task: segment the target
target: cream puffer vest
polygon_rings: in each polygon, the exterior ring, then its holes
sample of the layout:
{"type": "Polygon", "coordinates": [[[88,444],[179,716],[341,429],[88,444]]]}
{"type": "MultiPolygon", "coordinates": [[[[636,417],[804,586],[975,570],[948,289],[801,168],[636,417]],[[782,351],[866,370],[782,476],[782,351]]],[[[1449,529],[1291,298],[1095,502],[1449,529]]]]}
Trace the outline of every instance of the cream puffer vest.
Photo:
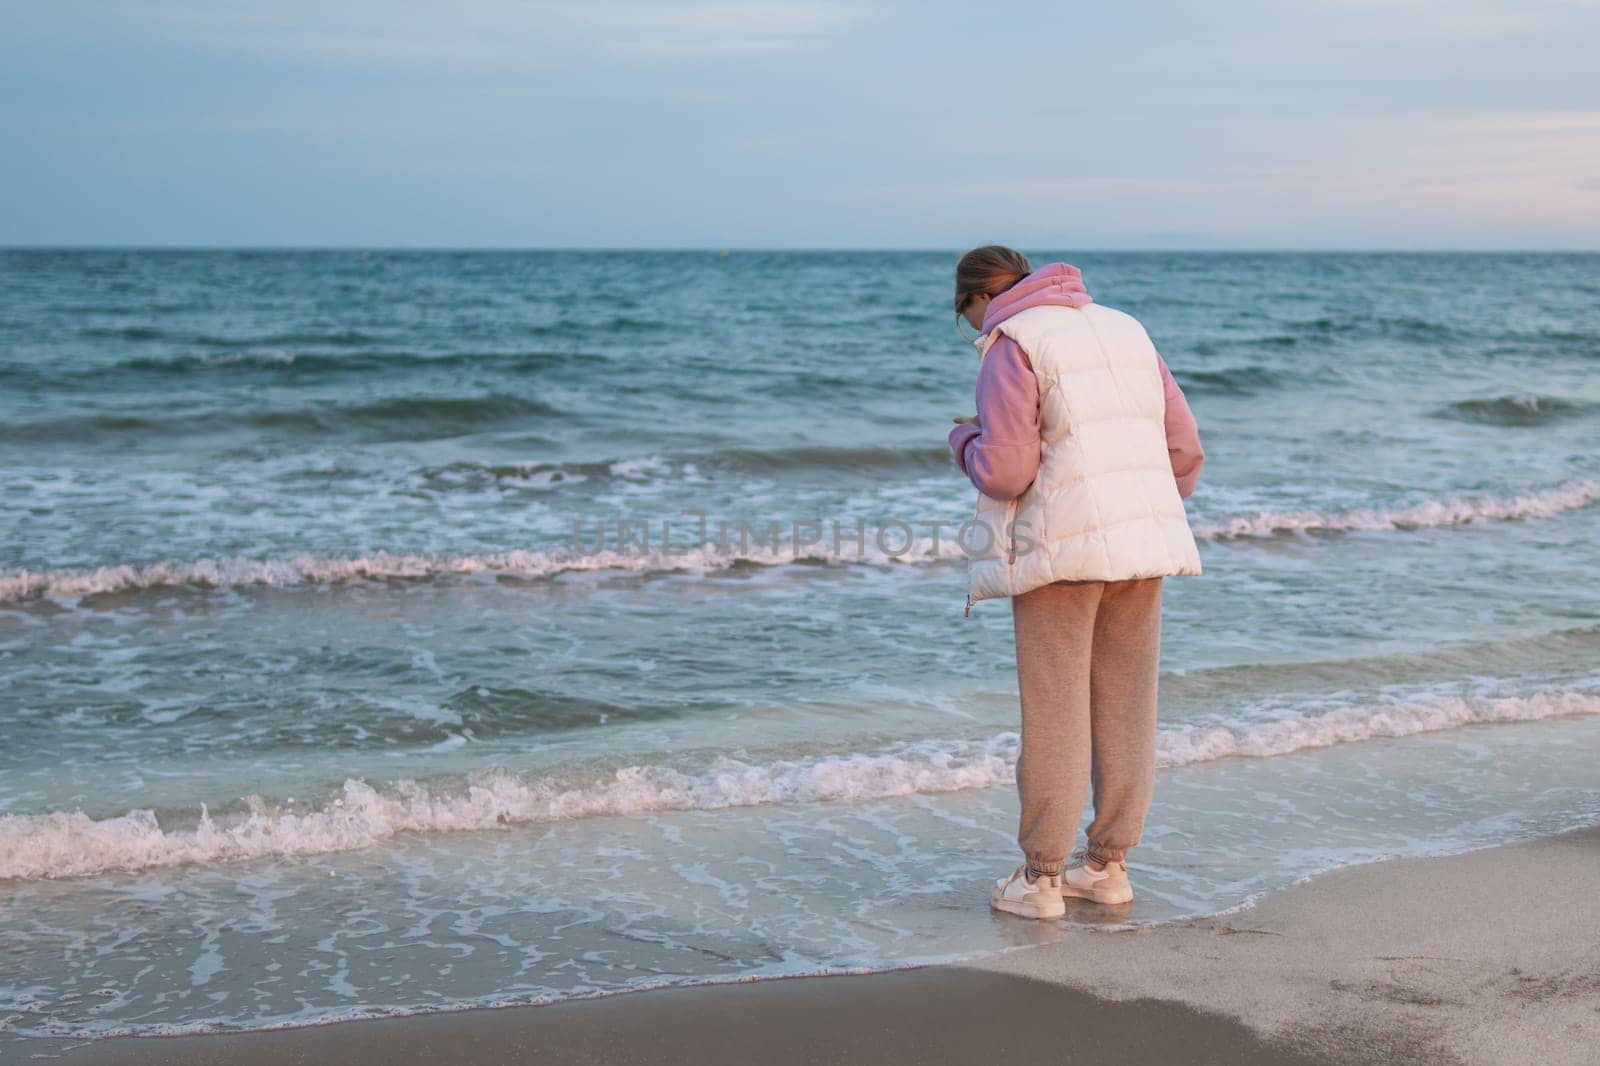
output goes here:
{"type": "Polygon", "coordinates": [[[962,541],[969,560],[967,613],[978,600],[1020,594],[1059,580],[1114,580],[1202,574],[1199,555],[1166,447],[1164,386],[1155,349],[1143,326],[1131,315],[1096,303],[1079,308],[1047,304],[1025,309],[1001,322],[977,342],[982,357],[1002,333],[1016,341],[1029,358],[1038,381],[1041,442],[1040,465],[1035,479],[1019,498],[1003,502],[978,493],[973,528],[962,541]]]}

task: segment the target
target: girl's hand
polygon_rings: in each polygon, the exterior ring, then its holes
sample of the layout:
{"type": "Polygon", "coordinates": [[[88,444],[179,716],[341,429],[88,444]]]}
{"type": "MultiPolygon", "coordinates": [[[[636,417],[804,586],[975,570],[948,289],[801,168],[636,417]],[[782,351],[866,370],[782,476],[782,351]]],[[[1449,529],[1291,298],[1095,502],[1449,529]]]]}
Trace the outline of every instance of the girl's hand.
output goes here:
{"type": "Polygon", "coordinates": [[[980,416],[974,415],[972,416],[956,417],[952,420],[956,423],[969,424],[981,429],[980,416]]]}

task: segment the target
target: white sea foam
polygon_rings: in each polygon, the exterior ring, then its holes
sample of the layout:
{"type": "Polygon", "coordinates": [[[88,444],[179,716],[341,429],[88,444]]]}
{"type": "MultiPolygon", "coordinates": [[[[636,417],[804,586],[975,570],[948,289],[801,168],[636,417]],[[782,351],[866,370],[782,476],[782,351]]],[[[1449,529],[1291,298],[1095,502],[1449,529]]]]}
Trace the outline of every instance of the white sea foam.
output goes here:
{"type": "Polygon", "coordinates": [[[650,478],[670,474],[671,468],[667,460],[659,456],[653,455],[616,461],[610,464],[609,471],[613,476],[632,478],[650,478]]]}
{"type": "MultiPolygon", "coordinates": [[[[477,554],[377,553],[349,558],[303,555],[263,560],[239,558],[80,568],[0,571],[0,603],[42,598],[71,599],[90,595],[168,588],[235,588],[333,584],[358,580],[418,579],[485,574],[540,578],[571,572],[622,570],[643,573],[725,570],[741,563],[772,566],[797,562],[863,563],[870,565],[925,564],[964,558],[949,526],[938,536],[916,536],[907,544],[904,531],[893,524],[884,527],[882,544],[871,522],[858,537],[858,526],[843,520],[836,538],[831,526],[803,528],[800,550],[791,547],[792,527],[782,530],[774,542],[764,529],[741,538],[730,530],[726,543],[658,550],[512,550],[477,554]]],[[[1201,541],[1270,536],[1289,531],[1387,531],[1456,525],[1478,521],[1546,518],[1600,501],[1600,484],[1584,479],[1522,496],[1428,501],[1400,509],[1333,512],[1266,512],[1193,527],[1201,541]]]]}
{"type": "Polygon", "coordinates": [[[1381,704],[1363,704],[1307,716],[1283,716],[1243,727],[1221,723],[1163,731],[1158,738],[1158,765],[1180,766],[1232,756],[1269,757],[1343,743],[1440,731],[1467,725],[1522,722],[1578,715],[1600,714],[1600,692],[1586,689],[1558,689],[1526,695],[1494,697],[1443,696],[1381,704]]]}
{"type": "Polygon", "coordinates": [[[1196,538],[1210,540],[1271,536],[1281,532],[1360,531],[1388,531],[1449,526],[1479,521],[1540,519],[1586,506],[1600,499],[1600,485],[1591,480],[1575,480],[1538,492],[1515,496],[1488,496],[1427,501],[1401,508],[1382,510],[1361,509],[1338,512],[1261,512],[1253,516],[1239,516],[1222,523],[1198,524],[1193,528],[1196,538]]]}
{"type": "Polygon", "coordinates": [[[203,588],[276,587],[329,584],[358,580],[422,579],[441,576],[489,574],[536,578],[569,572],[624,570],[645,573],[722,570],[740,563],[774,565],[803,561],[863,562],[883,565],[959,557],[959,549],[952,549],[948,532],[940,541],[941,556],[935,555],[931,537],[918,540],[908,550],[900,551],[903,534],[894,533],[887,551],[875,546],[870,524],[861,553],[851,526],[841,533],[841,551],[832,551],[831,536],[813,547],[791,552],[785,540],[760,544],[752,534],[742,546],[731,532],[727,547],[715,544],[662,551],[570,550],[519,550],[463,555],[382,552],[351,558],[299,555],[270,560],[231,559],[51,570],[16,570],[0,572],[0,602],[50,597],[69,598],[126,591],[184,587],[203,588]]]}
{"type": "Polygon", "coordinates": [[[86,874],[107,870],[223,861],[275,855],[309,855],[358,849],[399,833],[484,830],[502,825],[663,810],[713,810],[729,807],[827,800],[853,800],[986,787],[1007,779],[1015,754],[1015,734],[1003,734],[987,743],[921,744],[884,754],[856,754],[760,765],[722,758],[696,774],[659,766],[629,766],[590,783],[567,788],[498,769],[481,774],[463,789],[431,791],[413,782],[400,782],[381,791],[362,781],[346,780],[341,795],[325,806],[302,813],[271,809],[253,796],[248,813],[221,824],[204,810],[195,828],[166,832],[149,810],[137,810],[120,817],[97,821],[80,812],[0,817],[0,880],[86,874]]]}
{"type": "MultiPolygon", "coordinates": [[[[80,811],[0,816],[0,880],[80,876],[108,871],[359,850],[403,833],[443,833],[652,811],[697,810],[824,801],[855,801],[1013,785],[1019,736],[1007,731],[984,741],[925,741],[882,751],[753,764],[724,757],[693,773],[665,766],[630,766],[583,783],[565,784],[494,769],[476,775],[461,787],[429,789],[409,780],[377,788],[363,781],[347,779],[339,796],[320,806],[298,811],[249,796],[240,814],[217,820],[203,806],[197,825],[166,828],[149,809],[97,821],[80,811]]],[[[1443,697],[1347,707],[1311,716],[1286,716],[1250,724],[1202,724],[1159,731],[1157,763],[1171,768],[1233,756],[1269,757],[1348,742],[1432,732],[1471,724],[1520,722],[1574,715],[1600,714],[1600,691],[1563,689],[1525,695],[1497,697],[1443,697]]]]}

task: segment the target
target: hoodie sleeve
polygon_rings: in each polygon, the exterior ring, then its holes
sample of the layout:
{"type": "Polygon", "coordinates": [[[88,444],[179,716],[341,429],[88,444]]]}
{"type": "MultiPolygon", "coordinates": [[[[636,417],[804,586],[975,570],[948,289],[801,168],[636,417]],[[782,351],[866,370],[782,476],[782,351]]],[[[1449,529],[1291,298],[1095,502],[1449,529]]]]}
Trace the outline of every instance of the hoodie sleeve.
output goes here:
{"type": "Polygon", "coordinates": [[[1009,500],[1021,495],[1035,479],[1040,461],[1039,396],[1037,380],[1027,355],[1012,338],[1002,335],[989,349],[982,362],[977,380],[976,397],[980,426],[957,424],[948,434],[954,462],[983,494],[997,500],[1009,500]]]}
{"type": "Polygon", "coordinates": [[[1194,492],[1205,457],[1198,433],[1196,421],[1184,395],[1163,358],[1158,354],[1158,361],[1164,384],[1165,400],[1165,428],[1169,457],[1181,497],[1186,498],[1194,492]]]}

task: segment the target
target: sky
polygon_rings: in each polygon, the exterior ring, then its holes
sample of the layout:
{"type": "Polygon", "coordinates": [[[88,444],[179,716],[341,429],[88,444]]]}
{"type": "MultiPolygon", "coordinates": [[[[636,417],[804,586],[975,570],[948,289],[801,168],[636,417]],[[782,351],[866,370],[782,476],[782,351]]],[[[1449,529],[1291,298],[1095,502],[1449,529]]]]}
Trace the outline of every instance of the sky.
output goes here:
{"type": "Polygon", "coordinates": [[[0,0],[0,245],[958,249],[989,242],[1068,249],[1600,249],[1600,0],[1299,0],[1092,4],[741,2],[304,2],[0,0]]]}

